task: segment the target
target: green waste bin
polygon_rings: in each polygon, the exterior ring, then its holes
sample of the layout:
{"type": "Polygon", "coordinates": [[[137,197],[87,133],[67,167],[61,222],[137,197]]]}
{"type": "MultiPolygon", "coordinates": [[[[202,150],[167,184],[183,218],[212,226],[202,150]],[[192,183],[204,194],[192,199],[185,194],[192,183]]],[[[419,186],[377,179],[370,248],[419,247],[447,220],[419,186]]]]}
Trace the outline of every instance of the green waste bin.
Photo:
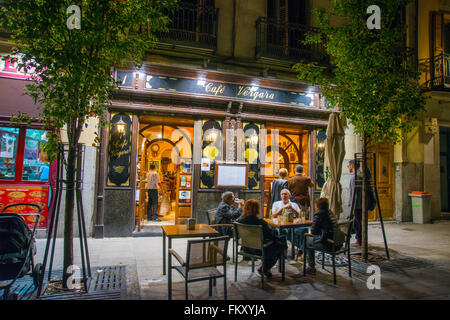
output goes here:
{"type": "Polygon", "coordinates": [[[431,217],[431,205],[430,205],[432,193],[418,191],[414,191],[408,194],[411,198],[412,209],[413,223],[423,224],[430,223],[431,217]]]}

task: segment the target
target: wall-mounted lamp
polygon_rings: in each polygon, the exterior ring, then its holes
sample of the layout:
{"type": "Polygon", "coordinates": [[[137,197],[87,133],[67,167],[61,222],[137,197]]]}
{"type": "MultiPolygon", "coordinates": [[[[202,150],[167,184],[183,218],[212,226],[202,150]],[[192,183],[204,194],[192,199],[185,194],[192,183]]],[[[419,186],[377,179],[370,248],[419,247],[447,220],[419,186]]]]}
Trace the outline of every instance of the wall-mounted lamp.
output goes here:
{"type": "Polygon", "coordinates": [[[215,142],[217,139],[217,133],[215,130],[211,132],[208,136],[208,140],[211,142],[215,142]]]}
{"type": "Polygon", "coordinates": [[[325,144],[323,142],[319,142],[321,143],[318,143],[318,148],[321,149],[325,148],[325,144]]]}
{"type": "Polygon", "coordinates": [[[115,124],[118,132],[120,133],[124,133],[126,124],[122,119],[121,117],[118,122],[115,124]]]}
{"type": "Polygon", "coordinates": [[[258,142],[259,138],[257,134],[254,134],[250,136],[250,142],[254,145],[256,145],[258,142]]]}

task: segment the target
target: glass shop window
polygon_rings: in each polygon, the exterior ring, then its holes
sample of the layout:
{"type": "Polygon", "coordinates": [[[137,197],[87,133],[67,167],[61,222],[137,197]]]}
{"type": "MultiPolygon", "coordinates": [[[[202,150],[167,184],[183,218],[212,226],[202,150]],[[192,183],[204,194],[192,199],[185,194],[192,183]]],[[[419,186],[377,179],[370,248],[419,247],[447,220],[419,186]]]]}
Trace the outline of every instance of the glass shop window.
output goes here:
{"type": "Polygon", "coordinates": [[[209,189],[214,188],[215,180],[215,165],[216,161],[221,161],[223,156],[222,147],[222,122],[214,120],[204,120],[202,128],[202,145],[201,168],[200,188],[205,189],[209,189]]]}
{"type": "Polygon", "coordinates": [[[0,128],[0,175],[0,180],[14,180],[15,178],[16,159],[17,153],[17,149],[19,137],[19,128],[1,127],[0,128]]]}
{"type": "Polygon", "coordinates": [[[252,190],[259,189],[260,187],[260,155],[259,148],[260,126],[259,124],[249,123],[243,123],[243,137],[242,141],[243,145],[242,152],[243,150],[243,159],[249,164],[248,171],[248,188],[252,190]]]}
{"type": "Polygon", "coordinates": [[[49,164],[44,148],[48,140],[47,139],[45,130],[31,129],[27,129],[26,134],[24,152],[24,158],[22,178],[23,181],[48,181],[49,175],[49,164]]]}

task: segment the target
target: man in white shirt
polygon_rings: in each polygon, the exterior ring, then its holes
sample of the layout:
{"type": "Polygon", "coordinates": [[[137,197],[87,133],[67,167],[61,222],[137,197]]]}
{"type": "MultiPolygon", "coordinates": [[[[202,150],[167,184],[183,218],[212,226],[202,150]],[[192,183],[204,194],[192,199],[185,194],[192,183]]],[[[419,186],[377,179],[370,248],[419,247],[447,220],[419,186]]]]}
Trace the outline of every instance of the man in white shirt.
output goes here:
{"type": "Polygon", "coordinates": [[[280,193],[281,199],[280,201],[277,201],[273,203],[272,210],[272,217],[276,218],[283,210],[284,209],[287,211],[294,212],[298,214],[300,213],[300,209],[298,205],[295,203],[290,201],[290,197],[291,193],[288,189],[282,189],[280,193]]]}
{"type": "Polygon", "coordinates": [[[148,216],[148,221],[162,221],[158,217],[157,213],[158,205],[158,187],[162,188],[161,185],[158,173],[156,171],[156,167],[154,164],[150,164],[150,170],[147,175],[148,202],[147,212],[148,216]]]}
{"type": "MultiPolygon", "coordinates": [[[[284,210],[292,212],[296,212],[299,216],[300,212],[301,214],[299,206],[295,203],[290,201],[291,192],[287,189],[283,189],[280,194],[281,200],[274,203],[272,207],[272,217],[277,218],[284,210]]],[[[298,250],[298,258],[300,258],[303,253],[303,238],[304,234],[308,232],[308,227],[299,227],[294,229],[294,243],[297,244],[298,250]]]]}

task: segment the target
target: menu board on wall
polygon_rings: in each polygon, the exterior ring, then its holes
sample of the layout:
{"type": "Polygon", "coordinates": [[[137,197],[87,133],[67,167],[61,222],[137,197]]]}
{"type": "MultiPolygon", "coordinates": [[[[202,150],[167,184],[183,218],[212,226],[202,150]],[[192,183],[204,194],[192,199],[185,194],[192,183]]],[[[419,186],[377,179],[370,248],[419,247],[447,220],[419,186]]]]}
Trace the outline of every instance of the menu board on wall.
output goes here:
{"type": "Polygon", "coordinates": [[[216,180],[215,187],[234,187],[247,188],[248,168],[248,163],[239,164],[235,164],[217,163],[216,166],[216,180]]]}
{"type": "MultiPolygon", "coordinates": [[[[30,203],[35,204],[41,207],[41,216],[38,223],[37,228],[46,228],[47,222],[49,191],[48,186],[0,186],[0,211],[9,204],[18,203],[30,203]]],[[[15,213],[21,215],[29,228],[33,228],[35,222],[37,210],[34,206],[21,205],[12,207],[6,210],[7,213],[15,213]]]]}

